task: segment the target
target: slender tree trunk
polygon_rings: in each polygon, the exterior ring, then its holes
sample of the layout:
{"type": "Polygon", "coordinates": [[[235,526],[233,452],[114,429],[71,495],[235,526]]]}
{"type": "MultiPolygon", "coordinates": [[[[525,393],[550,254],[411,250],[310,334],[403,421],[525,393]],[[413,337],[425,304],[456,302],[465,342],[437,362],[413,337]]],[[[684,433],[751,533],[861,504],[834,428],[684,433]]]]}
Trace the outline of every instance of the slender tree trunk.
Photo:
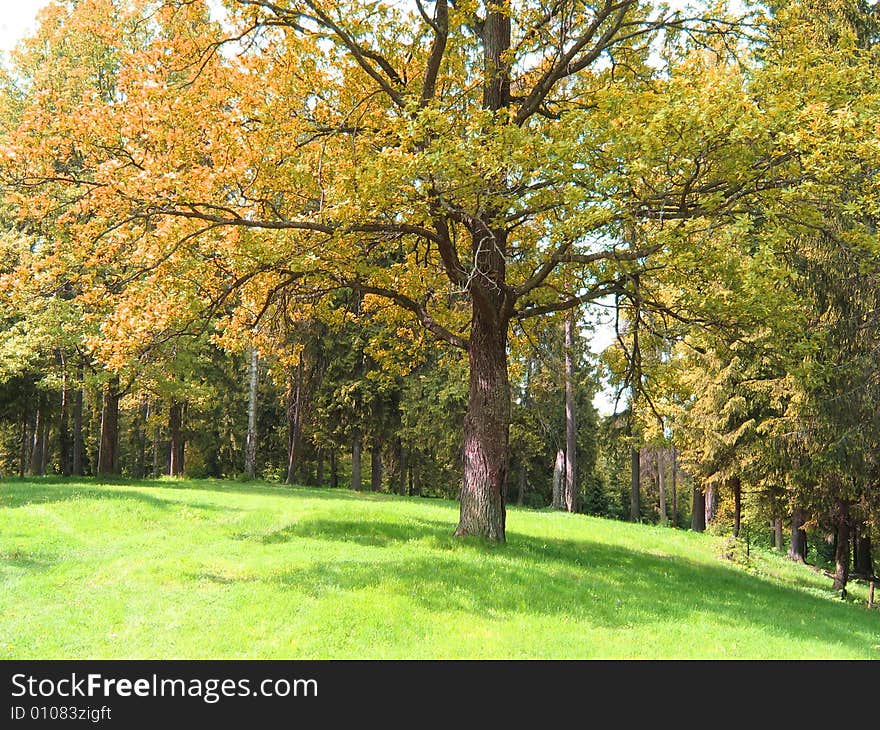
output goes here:
{"type": "Polygon", "coordinates": [[[565,474],[565,488],[564,495],[565,509],[569,512],[575,512],[577,508],[577,483],[576,476],[577,430],[574,380],[575,376],[573,350],[574,352],[574,329],[573,314],[569,313],[566,317],[564,325],[565,375],[565,409],[566,431],[565,474]]]}
{"type": "Polygon", "coordinates": [[[734,477],[731,481],[731,486],[733,491],[734,501],[734,518],[733,535],[735,538],[739,536],[741,528],[742,507],[741,494],[741,481],[739,477],[734,477]]]}
{"type": "Polygon", "coordinates": [[[716,485],[714,483],[707,485],[705,497],[705,521],[706,525],[711,524],[714,520],[717,511],[718,497],[716,485]]]}
{"type": "Polygon", "coordinates": [[[359,429],[355,429],[352,438],[351,480],[351,489],[355,491],[361,491],[362,487],[361,461],[362,437],[359,429]]]}
{"type": "Polygon", "coordinates": [[[678,493],[677,454],[675,447],[671,447],[671,470],[672,504],[672,523],[673,527],[678,527],[679,515],[678,493]]]}
{"type": "Polygon", "coordinates": [[[152,473],[153,477],[158,477],[160,473],[159,458],[159,446],[161,435],[160,428],[157,424],[154,429],[152,444],[152,473]]]}
{"type": "Polygon", "coordinates": [[[303,373],[303,361],[301,355],[293,378],[289,378],[288,399],[288,466],[286,480],[286,484],[294,484],[297,465],[297,455],[300,444],[300,439],[302,419],[303,373]]]}
{"type": "Polygon", "coordinates": [[[666,497],[665,466],[665,451],[662,447],[657,450],[656,454],[658,481],[659,503],[659,516],[661,525],[666,526],[667,524],[666,497]]]}
{"type": "Polygon", "coordinates": [[[170,403],[168,426],[170,438],[170,450],[169,475],[174,477],[183,475],[184,470],[184,465],[183,460],[185,448],[183,430],[183,404],[174,399],[170,403]]]}
{"type": "Polygon", "coordinates": [[[83,385],[84,369],[81,361],[77,367],[77,381],[73,396],[72,412],[72,474],[77,475],[83,475],[84,471],[83,466],[83,385]]]}
{"type": "Polygon", "coordinates": [[[44,421],[46,417],[45,409],[41,397],[38,403],[34,418],[34,423],[32,441],[30,452],[30,464],[29,471],[30,475],[35,476],[42,474],[43,451],[44,421]]]}
{"type": "Polygon", "coordinates": [[[100,441],[98,456],[97,473],[101,476],[118,474],[119,415],[119,377],[114,375],[105,386],[102,401],[100,441]]]}
{"type": "MultiPolygon", "coordinates": [[[[256,474],[257,424],[257,403],[259,375],[259,358],[256,347],[251,347],[249,353],[249,380],[246,442],[245,447],[245,461],[244,470],[247,477],[254,478],[256,474]]],[[[290,473],[288,469],[288,483],[290,483],[290,473]]]]}
{"type": "Polygon", "coordinates": [[[18,474],[21,479],[26,475],[29,461],[30,434],[29,425],[30,420],[28,409],[26,406],[22,408],[20,427],[20,444],[19,455],[18,474]]]}
{"type": "Polygon", "coordinates": [[[806,520],[806,515],[803,509],[797,507],[792,510],[791,525],[791,532],[790,545],[788,555],[791,560],[802,563],[806,562],[806,534],[803,526],[806,520]]]}
{"type": "Polygon", "coordinates": [[[59,350],[59,359],[61,366],[62,381],[61,396],[61,404],[59,422],[59,458],[62,476],[70,476],[72,472],[72,457],[70,423],[70,380],[68,376],[67,360],[59,350]]]}
{"type": "Polygon", "coordinates": [[[338,460],[336,448],[334,447],[330,453],[330,484],[331,488],[338,488],[339,484],[338,464],[338,460]]]}
{"type": "Polygon", "coordinates": [[[874,574],[871,538],[869,529],[863,521],[859,526],[860,529],[854,534],[853,541],[856,548],[856,558],[854,562],[854,571],[861,575],[870,576],[874,574]]]}
{"type": "Polygon", "coordinates": [[[381,445],[377,438],[372,441],[371,456],[371,481],[370,485],[371,491],[376,492],[381,491],[383,475],[383,469],[381,445]]]}
{"type": "Polygon", "coordinates": [[[849,505],[843,501],[839,501],[837,509],[837,523],[835,557],[835,569],[833,589],[841,591],[844,596],[846,595],[846,586],[849,578],[850,560],[850,528],[849,505]]]}
{"type": "Polygon", "coordinates": [[[401,495],[407,495],[407,479],[409,455],[408,450],[404,448],[401,443],[400,452],[400,458],[399,462],[400,466],[400,471],[398,489],[398,493],[401,495]]]}
{"type": "Polygon", "coordinates": [[[40,474],[45,475],[48,470],[48,461],[50,453],[51,433],[51,409],[47,409],[47,414],[43,421],[43,429],[42,444],[40,470],[40,474]]]}
{"type": "Polygon", "coordinates": [[[552,499],[551,506],[553,509],[560,510],[564,509],[563,493],[564,489],[565,457],[563,449],[558,449],[554,464],[552,483],[552,499]]]}
{"type": "Polygon", "coordinates": [[[693,488],[692,511],[692,524],[691,529],[696,532],[704,532],[706,527],[705,518],[705,495],[698,485],[694,483],[693,488]]]}
{"type": "Polygon", "coordinates": [[[520,464],[518,478],[518,482],[517,505],[522,506],[524,503],[527,486],[527,476],[525,466],[524,464],[520,464]]]}
{"type": "Polygon", "coordinates": [[[773,525],[774,529],[774,546],[777,551],[782,552],[784,548],[783,521],[780,515],[774,519],[773,525]]]}
{"type": "MultiPolygon", "coordinates": [[[[487,315],[483,306],[475,302],[472,321],[469,354],[469,395],[464,427],[463,464],[463,480],[460,504],[460,519],[455,534],[459,536],[474,535],[500,542],[505,540],[505,492],[509,452],[510,392],[507,365],[507,343],[508,321],[499,322],[487,315]]],[[[492,247],[487,240],[476,247],[492,247]]],[[[492,261],[497,266],[503,266],[503,261],[492,261]]]]}
{"type": "Polygon", "coordinates": [[[630,507],[630,520],[638,523],[641,519],[640,492],[641,481],[640,458],[640,449],[635,446],[630,447],[631,465],[630,507]]]}
{"type": "Polygon", "coordinates": [[[317,486],[322,487],[324,486],[324,481],[325,477],[324,470],[324,454],[323,449],[318,449],[316,455],[316,478],[317,486]]]}

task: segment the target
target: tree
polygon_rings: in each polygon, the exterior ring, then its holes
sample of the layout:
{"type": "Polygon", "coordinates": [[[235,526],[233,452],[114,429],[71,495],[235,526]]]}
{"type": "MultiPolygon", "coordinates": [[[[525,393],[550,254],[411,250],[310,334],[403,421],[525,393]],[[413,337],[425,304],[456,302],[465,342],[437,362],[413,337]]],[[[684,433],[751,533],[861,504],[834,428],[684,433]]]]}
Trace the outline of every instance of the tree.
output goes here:
{"type": "MultiPolygon", "coordinates": [[[[120,314],[154,310],[157,296],[169,299],[162,317],[195,305],[215,313],[239,294],[261,291],[295,300],[345,289],[358,292],[368,313],[390,301],[437,339],[467,351],[469,395],[463,430],[463,476],[458,534],[504,540],[510,412],[508,344],[510,323],[570,309],[619,289],[655,253],[660,267],[700,230],[686,222],[733,210],[744,197],[778,185],[789,156],[773,147],[776,130],[759,128],[760,109],[746,96],[732,64],[721,72],[682,60],[687,37],[716,44],[720,56],[741,26],[732,19],[689,16],[632,0],[585,5],[567,0],[549,6],[508,0],[483,6],[435,0],[432,11],[352,2],[228,0],[224,22],[212,21],[207,3],[167,0],[143,24],[109,0],[85,0],[49,19],[64,30],[49,38],[98,36],[108,46],[116,83],[105,96],[76,94],[73,74],[62,91],[38,77],[27,100],[26,122],[14,131],[3,171],[23,215],[41,220],[58,215],[80,248],[97,247],[86,259],[125,260],[131,277],[113,318],[117,337],[132,339],[147,322],[134,325],[120,314]],[[671,61],[662,74],[650,64],[650,47],[665,40],[671,61]],[[644,246],[621,244],[624,229],[642,226],[644,246]],[[242,45],[236,56],[221,52],[231,37],[242,45]],[[171,286],[186,280],[186,297],[171,286]]],[[[224,326],[252,329],[256,322],[232,312],[224,326]]]]}

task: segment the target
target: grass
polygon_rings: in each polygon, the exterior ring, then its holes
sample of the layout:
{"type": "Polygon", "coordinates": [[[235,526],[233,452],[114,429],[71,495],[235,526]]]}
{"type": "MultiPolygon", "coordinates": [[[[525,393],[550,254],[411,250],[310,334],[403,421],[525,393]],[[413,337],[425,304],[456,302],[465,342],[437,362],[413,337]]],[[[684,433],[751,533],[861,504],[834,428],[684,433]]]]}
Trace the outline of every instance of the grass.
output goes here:
{"type": "Polygon", "coordinates": [[[0,482],[0,658],[880,658],[880,612],[833,596],[828,578],[769,553],[753,550],[748,567],[719,558],[723,541],[703,535],[566,514],[510,509],[507,546],[497,547],[451,538],[458,506],[451,502],[246,483],[167,481],[110,484],[40,480],[0,482]]]}

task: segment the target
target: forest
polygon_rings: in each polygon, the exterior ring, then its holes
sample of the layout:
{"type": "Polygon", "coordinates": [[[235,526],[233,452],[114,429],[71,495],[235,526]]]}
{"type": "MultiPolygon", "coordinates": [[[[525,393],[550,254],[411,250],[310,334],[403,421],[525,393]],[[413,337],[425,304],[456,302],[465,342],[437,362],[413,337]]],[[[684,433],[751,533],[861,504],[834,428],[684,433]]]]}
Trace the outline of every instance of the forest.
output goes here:
{"type": "Polygon", "coordinates": [[[872,0],[777,0],[683,5],[625,0],[76,0],[48,4],[35,33],[24,39],[0,69],[0,474],[5,482],[52,475],[108,482],[213,478],[260,490],[265,482],[458,501],[448,534],[505,543],[509,506],[577,513],[722,536],[731,551],[758,544],[822,569],[839,596],[856,578],[874,581],[880,514],[880,12],[872,0]]]}

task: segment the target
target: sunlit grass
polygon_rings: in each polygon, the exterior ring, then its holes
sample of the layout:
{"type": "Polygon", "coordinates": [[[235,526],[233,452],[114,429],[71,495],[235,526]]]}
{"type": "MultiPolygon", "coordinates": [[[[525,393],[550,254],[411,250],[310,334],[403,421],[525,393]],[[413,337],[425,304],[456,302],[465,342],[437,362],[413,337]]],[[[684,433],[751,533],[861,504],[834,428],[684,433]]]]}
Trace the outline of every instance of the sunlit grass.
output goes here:
{"type": "Polygon", "coordinates": [[[612,658],[726,657],[749,658],[880,658],[880,611],[834,597],[827,578],[766,551],[752,551],[748,566],[720,559],[721,540],[702,535],[565,514],[512,509],[508,518],[508,545],[500,547],[452,538],[458,508],[453,502],[246,483],[171,481],[110,484],[50,481],[0,483],[0,658],[612,658]]]}

